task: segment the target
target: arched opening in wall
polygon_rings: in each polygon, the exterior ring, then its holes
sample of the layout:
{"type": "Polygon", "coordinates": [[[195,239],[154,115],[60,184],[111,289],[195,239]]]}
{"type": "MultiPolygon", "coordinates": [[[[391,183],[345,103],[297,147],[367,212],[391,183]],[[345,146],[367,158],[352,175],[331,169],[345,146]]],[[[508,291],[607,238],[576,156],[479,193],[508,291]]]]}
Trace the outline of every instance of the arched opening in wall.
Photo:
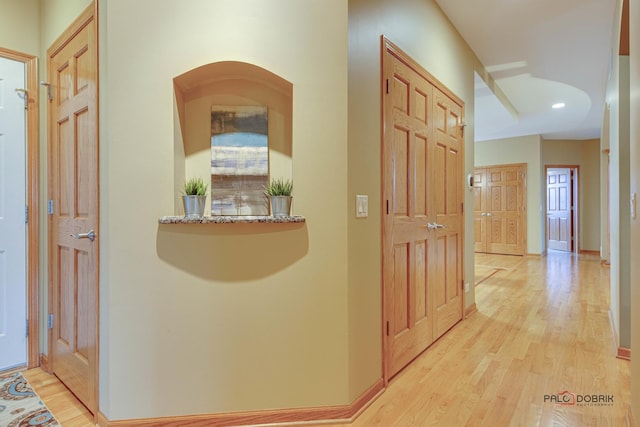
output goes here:
{"type": "MultiPolygon", "coordinates": [[[[199,177],[212,184],[206,214],[261,214],[260,209],[267,206],[260,198],[262,193],[262,183],[271,178],[290,179],[292,174],[292,132],[293,84],[264,68],[244,62],[226,61],[203,65],[174,78],[175,103],[174,108],[174,182],[177,195],[187,178],[199,177]],[[260,138],[250,138],[248,143],[228,142],[229,138],[213,138],[228,135],[224,133],[230,128],[241,133],[252,133],[260,138]],[[224,140],[224,153],[216,152],[215,140],[224,140]],[[221,129],[220,121],[223,116],[234,118],[221,129]],[[249,120],[236,120],[241,115],[250,116],[249,120]],[[238,123],[251,129],[236,129],[238,123]]],[[[182,208],[176,199],[174,210],[179,213],[182,208]]]]}

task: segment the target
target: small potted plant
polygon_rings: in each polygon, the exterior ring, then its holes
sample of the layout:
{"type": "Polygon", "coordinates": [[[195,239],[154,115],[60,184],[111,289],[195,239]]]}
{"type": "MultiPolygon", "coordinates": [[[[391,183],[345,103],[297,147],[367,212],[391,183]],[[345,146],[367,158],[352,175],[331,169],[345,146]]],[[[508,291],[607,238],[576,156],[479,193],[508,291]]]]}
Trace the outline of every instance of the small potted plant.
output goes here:
{"type": "Polygon", "coordinates": [[[204,216],[204,211],[206,203],[207,192],[208,186],[202,178],[191,178],[185,182],[182,190],[183,194],[182,199],[186,218],[200,218],[204,216]]]}
{"type": "Polygon", "coordinates": [[[264,192],[265,196],[269,199],[270,203],[272,216],[277,217],[285,217],[290,215],[291,207],[293,183],[291,179],[275,179],[270,181],[264,192]]]}

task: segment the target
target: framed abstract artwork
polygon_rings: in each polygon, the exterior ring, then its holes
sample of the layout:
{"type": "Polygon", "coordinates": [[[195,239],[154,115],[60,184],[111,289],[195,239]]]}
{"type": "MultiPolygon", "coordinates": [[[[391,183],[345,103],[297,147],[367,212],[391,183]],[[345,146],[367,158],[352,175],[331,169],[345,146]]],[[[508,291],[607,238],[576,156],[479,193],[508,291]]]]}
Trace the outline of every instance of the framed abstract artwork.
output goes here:
{"type": "Polygon", "coordinates": [[[264,188],[268,183],[269,170],[268,117],[266,106],[212,106],[211,115],[211,215],[269,215],[267,201],[264,195],[264,188]]]}

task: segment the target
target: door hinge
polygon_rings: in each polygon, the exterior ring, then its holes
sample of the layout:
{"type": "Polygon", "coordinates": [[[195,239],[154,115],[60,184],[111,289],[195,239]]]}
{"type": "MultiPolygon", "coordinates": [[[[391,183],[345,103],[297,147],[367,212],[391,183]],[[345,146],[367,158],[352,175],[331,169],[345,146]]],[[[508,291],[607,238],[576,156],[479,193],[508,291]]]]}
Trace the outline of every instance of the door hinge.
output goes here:
{"type": "Polygon", "coordinates": [[[461,213],[464,213],[464,203],[461,203],[461,213]]]}
{"type": "Polygon", "coordinates": [[[29,335],[29,319],[26,319],[25,322],[25,337],[28,337],[29,335]]]}
{"type": "Polygon", "coordinates": [[[51,215],[54,213],[54,202],[51,198],[50,200],[48,200],[47,208],[47,212],[50,216],[51,215]]]}
{"type": "Polygon", "coordinates": [[[54,316],[53,314],[49,314],[48,317],[47,325],[48,329],[53,329],[54,321],[54,316]]]}
{"type": "Polygon", "coordinates": [[[390,323],[388,320],[386,323],[386,335],[389,336],[390,332],[390,323]]]}
{"type": "Polygon", "coordinates": [[[386,200],[386,214],[388,215],[390,211],[389,210],[389,200],[386,200]]]}
{"type": "Polygon", "coordinates": [[[25,206],[25,224],[28,224],[28,217],[29,211],[28,206],[25,206]]]}
{"type": "Polygon", "coordinates": [[[386,79],[386,94],[389,94],[390,93],[389,80],[390,79],[386,79]]]}

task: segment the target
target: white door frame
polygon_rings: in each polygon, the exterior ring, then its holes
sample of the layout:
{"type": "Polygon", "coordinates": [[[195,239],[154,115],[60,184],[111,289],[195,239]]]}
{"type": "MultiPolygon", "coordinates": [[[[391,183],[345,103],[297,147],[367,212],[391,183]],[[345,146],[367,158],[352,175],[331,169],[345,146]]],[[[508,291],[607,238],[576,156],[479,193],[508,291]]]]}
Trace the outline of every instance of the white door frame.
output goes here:
{"type": "Polygon", "coordinates": [[[26,150],[27,162],[26,199],[28,208],[27,241],[27,303],[28,329],[27,352],[27,368],[33,368],[40,365],[39,332],[39,223],[38,219],[39,207],[39,129],[38,114],[39,104],[37,72],[37,57],[8,49],[0,47],[0,57],[24,63],[26,71],[27,109],[26,125],[27,145],[26,150]]]}

